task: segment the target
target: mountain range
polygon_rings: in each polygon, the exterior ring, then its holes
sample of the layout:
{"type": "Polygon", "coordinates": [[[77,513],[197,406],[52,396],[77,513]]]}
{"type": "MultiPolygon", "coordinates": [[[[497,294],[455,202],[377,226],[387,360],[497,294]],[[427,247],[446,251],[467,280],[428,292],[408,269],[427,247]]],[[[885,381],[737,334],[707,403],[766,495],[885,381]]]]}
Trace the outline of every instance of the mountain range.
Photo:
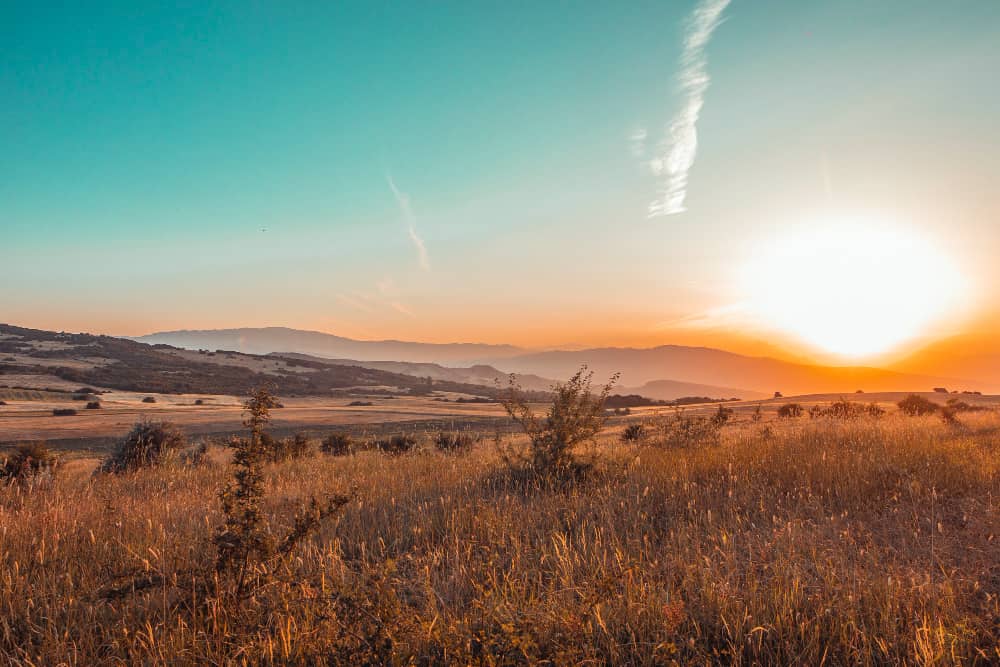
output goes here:
{"type": "MultiPolygon", "coordinates": [[[[644,348],[610,347],[575,350],[529,351],[515,346],[459,343],[437,344],[400,341],[362,341],[328,334],[283,328],[242,328],[238,329],[164,332],[136,338],[141,342],[166,344],[189,349],[227,349],[254,354],[306,354],[329,360],[406,374],[484,384],[513,371],[539,389],[553,379],[565,379],[586,363],[599,380],[620,372],[620,391],[641,393],[652,398],[672,399],[684,395],[754,398],[781,392],[787,395],[818,392],[893,391],[925,391],[938,385],[961,390],[997,391],[1000,376],[980,373],[970,377],[942,371],[942,365],[920,367],[918,355],[910,364],[888,369],[859,366],[821,366],[766,357],[747,356],[713,348],[672,345],[644,348]]],[[[962,370],[976,370],[976,360],[963,359],[962,370]]]]}

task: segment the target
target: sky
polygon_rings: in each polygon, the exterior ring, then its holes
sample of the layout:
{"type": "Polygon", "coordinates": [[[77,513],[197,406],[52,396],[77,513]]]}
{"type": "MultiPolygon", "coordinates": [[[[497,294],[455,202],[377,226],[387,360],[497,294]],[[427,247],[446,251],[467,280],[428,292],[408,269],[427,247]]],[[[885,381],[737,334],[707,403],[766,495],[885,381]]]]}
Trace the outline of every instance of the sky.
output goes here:
{"type": "Polygon", "coordinates": [[[995,123],[1000,109],[1000,5],[992,0],[697,1],[688,2],[406,3],[2,3],[0,19],[0,321],[46,329],[136,335],[160,330],[279,325],[363,338],[496,342],[535,346],[698,344],[813,356],[885,354],[992,320],[1000,291],[1000,130],[995,123]],[[870,346],[855,344],[857,320],[883,317],[885,334],[870,346]],[[883,309],[914,284],[928,297],[883,309]],[[801,304],[836,302],[820,315],[801,304]],[[851,249],[878,245],[876,255],[851,249]]]}

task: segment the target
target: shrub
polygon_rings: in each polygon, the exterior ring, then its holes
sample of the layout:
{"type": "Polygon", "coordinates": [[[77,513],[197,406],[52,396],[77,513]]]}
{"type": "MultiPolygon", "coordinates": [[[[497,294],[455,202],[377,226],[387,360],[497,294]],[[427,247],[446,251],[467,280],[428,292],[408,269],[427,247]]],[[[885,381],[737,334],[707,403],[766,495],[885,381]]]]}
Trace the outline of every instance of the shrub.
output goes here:
{"type": "Polygon", "coordinates": [[[864,407],[864,411],[866,416],[878,419],[884,417],[887,411],[876,402],[872,402],[864,407]]]}
{"type": "Polygon", "coordinates": [[[435,436],[434,441],[435,447],[440,451],[447,453],[460,453],[469,451],[478,440],[478,438],[469,433],[441,431],[435,436]]]}
{"type": "Polygon", "coordinates": [[[757,404],[751,416],[752,423],[758,423],[763,420],[763,415],[761,405],[757,404]]]}
{"type": "Polygon", "coordinates": [[[353,439],[349,434],[343,433],[333,433],[324,439],[321,445],[321,451],[328,454],[336,456],[344,456],[353,453],[354,449],[354,443],[353,439]]]}
{"type": "Polygon", "coordinates": [[[197,399],[194,401],[194,405],[199,406],[204,404],[204,400],[202,399],[197,399]]]}
{"type": "Polygon", "coordinates": [[[5,401],[1,400],[0,400],[0,406],[4,406],[8,404],[5,401]]]}
{"type": "Polygon", "coordinates": [[[143,398],[141,402],[144,403],[148,404],[152,404],[157,402],[156,398],[152,396],[147,396],[143,398]]]}
{"type": "Polygon", "coordinates": [[[87,402],[86,409],[100,409],[102,406],[101,402],[97,400],[87,402]]]}
{"type": "Polygon", "coordinates": [[[645,427],[641,424],[631,424],[624,429],[621,438],[623,442],[632,443],[640,442],[645,437],[645,427]]]}
{"type": "Polygon", "coordinates": [[[270,419],[270,411],[278,402],[265,388],[257,388],[244,405],[248,416],[245,423],[250,432],[248,437],[232,439],[230,446],[234,448],[233,463],[235,469],[233,478],[219,495],[225,520],[217,531],[214,540],[217,550],[216,571],[221,574],[232,574],[235,579],[235,598],[241,601],[269,580],[277,562],[292,551],[300,541],[318,529],[322,523],[349,501],[349,497],[344,495],[332,495],[323,506],[314,498],[298,512],[291,530],[279,541],[274,539],[262,510],[265,489],[262,466],[266,457],[262,436],[270,419]]]}
{"type": "Polygon", "coordinates": [[[940,415],[943,422],[948,425],[954,426],[962,424],[957,417],[958,411],[950,406],[945,406],[940,408],[940,415]]]}
{"type": "Polygon", "coordinates": [[[939,405],[921,396],[912,393],[897,404],[900,410],[905,414],[909,416],[923,416],[932,414],[940,409],[939,405]]]}
{"type": "Polygon", "coordinates": [[[349,403],[347,407],[361,407],[372,406],[375,404],[369,401],[364,401],[356,400],[349,403]]]}
{"type": "Polygon", "coordinates": [[[534,414],[514,375],[510,376],[508,389],[502,403],[507,413],[528,436],[530,443],[530,453],[527,461],[535,471],[545,474],[562,473],[575,467],[573,450],[580,443],[593,440],[605,424],[604,403],[618,378],[618,374],[613,375],[596,395],[592,389],[592,373],[584,366],[566,382],[557,384],[553,389],[554,395],[546,416],[542,418],[534,414]]]}
{"type": "Polygon", "coordinates": [[[710,420],[717,426],[720,427],[727,423],[734,413],[732,409],[724,406],[720,404],[717,411],[710,420]]]}
{"type": "Polygon", "coordinates": [[[312,453],[308,437],[302,433],[296,433],[293,437],[275,438],[265,432],[260,435],[264,461],[275,463],[306,457],[312,453]]]}
{"type": "Polygon", "coordinates": [[[790,403],[781,406],[778,410],[777,414],[780,419],[789,419],[802,417],[803,411],[803,407],[797,403],[790,403]]]}
{"type": "Polygon", "coordinates": [[[57,408],[52,410],[52,414],[55,416],[72,416],[77,414],[77,410],[72,408],[57,408]]]}
{"type": "Polygon", "coordinates": [[[43,476],[53,476],[61,465],[61,459],[49,450],[44,442],[34,442],[19,446],[12,455],[4,457],[0,466],[0,479],[9,482],[25,482],[43,476]]]}
{"type": "Polygon", "coordinates": [[[75,394],[72,396],[72,400],[77,401],[85,401],[89,399],[89,395],[83,394],[75,394]]]}
{"type": "Polygon", "coordinates": [[[698,416],[685,416],[681,410],[677,410],[673,418],[663,420],[660,424],[661,439],[660,444],[668,448],[687,448],[713,445],[718,443],[722,424],[717,421],[715,417],[709,418],[698,416]]]}
{"type": "Polygon", "coordinates": [[[407,453],[415,449],[418,442],[416,437],[411,434],[402,434],[400,435],[394,435],[386,439],[377,440],[374,444],[376,449],[390,455],[399,455],[407,453]]]}
{"type": "Polygon", "coordinates": [[[127,435],[120,441],[115,450],[101,465],[100,472],[123,473],[160,465],[179,452],[187,446],[187,439],[177,426],[169,422],[142,421],[135,424],[127,435]]]}

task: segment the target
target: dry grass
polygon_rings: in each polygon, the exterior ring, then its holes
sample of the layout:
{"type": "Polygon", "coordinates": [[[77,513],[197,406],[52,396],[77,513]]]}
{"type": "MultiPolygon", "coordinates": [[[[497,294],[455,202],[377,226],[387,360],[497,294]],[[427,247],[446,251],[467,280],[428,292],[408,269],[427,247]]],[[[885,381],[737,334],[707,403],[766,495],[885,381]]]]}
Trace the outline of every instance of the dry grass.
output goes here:
{"type": "Polygon", "coordinates": [[[30,489],[16,485],[0,488],[0,664],[142,664],[501,664],[538,662],[608,664],[996,664],[1000,659],[1000,419],[994,412],[963,416],[963,426],[947,426],[936,417],[736,423],[723,427],[718,444],[672,448],[657,446],[654,429],[640,447],[621,442],[618,432],[604,432],[588,455],[596,462],[587,478],[569,487],[513,479],[489,442],[479,443],[468,457],[445,456],[429,448],[396,458],[372,451],[344,457],[322,457],[268,466],[266,514],[277,535],[289,529],[290,511],[303,499],[355,487],[341,519],[298,548],[282,565],[274,581],[248,603],[233,607],[205,574],[214,564],[213,530],[221,523],[218,494],[231,472],[224,462],[202,467],[162,467],[119,477],[68,471],[50,487],[30,489]]]}

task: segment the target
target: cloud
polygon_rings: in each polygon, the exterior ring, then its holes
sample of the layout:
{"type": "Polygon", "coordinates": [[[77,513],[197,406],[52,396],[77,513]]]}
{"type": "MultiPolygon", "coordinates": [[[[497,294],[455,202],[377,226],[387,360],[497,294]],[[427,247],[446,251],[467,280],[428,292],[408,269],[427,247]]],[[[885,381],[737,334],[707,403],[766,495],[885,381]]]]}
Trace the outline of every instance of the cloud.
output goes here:
{"type": "Polygon", "coordinates": [[[393,308],[393,309],[409,317],[415,317],[415,314],[406,305],[401,303],[397,301],[393,301],[388,304],[393,308]]]}
{"type": "Polygon", "coordinates": [[[416,230],[416,220],[412,210],[409,196],[398,189],[391,175],[392,174],[386,173],[386,180],[396,200],[407,226],[409,238],[417,252],[419,264],[422,269],[426,271],[430,271],[430,264],[428,252],[425,244],[423,240],[418,234],[416,230]]]}
{"type": "Polygon", "coordinates": [[[678,78],[678,87],[682,97],[681,106],[667,128],[667,135],[659,146],[658,154],[649,162],[654,174],[663,178],[656,199],[650,203],[648,212],[650,217],[680,213],[686,210],[684,205],[687,192],[688,172],[694,163],[697,151],[697,124],[710,81],[707,69],[706,47],[714,31],[721,22],[723,13],[731,0],[700,0],[688,20],[678,78]]]}

